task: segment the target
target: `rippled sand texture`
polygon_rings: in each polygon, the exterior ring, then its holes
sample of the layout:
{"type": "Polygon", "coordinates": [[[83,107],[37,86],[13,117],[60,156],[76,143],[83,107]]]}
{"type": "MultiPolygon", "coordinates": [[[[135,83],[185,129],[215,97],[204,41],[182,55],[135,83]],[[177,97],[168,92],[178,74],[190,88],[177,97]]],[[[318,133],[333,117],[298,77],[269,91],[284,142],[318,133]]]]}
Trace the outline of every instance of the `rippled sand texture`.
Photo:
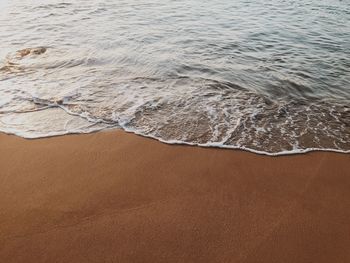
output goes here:
{"type": "Polygon", "coordinates": [[[240,1],[142,1],[25,1],[14,0],[0,11],[0,131],[33,138],[72,133],[82,133],[116,127],[171,143],[183,143],[245,149],[261,153],[276,154],[302,152],[316,149],[350,152],[350,6],[344,1],[258,1],[254,0],[240,1]]]}

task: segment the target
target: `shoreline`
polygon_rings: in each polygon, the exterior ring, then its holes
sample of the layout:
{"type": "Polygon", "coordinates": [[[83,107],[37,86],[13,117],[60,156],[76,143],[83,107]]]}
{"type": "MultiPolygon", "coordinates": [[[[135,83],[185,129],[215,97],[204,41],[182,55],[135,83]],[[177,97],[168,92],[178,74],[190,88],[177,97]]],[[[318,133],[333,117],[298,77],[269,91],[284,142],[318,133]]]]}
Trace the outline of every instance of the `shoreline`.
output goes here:
{"type": "Polygon", "coordinates": [[[63,134],[57,134],[40,137],[27,137],[19,135],[12,133],[0,132],[0,134],[5,134],[5,135],[18,137],[27,140],[36,140],[54,138],[64,136],[68,136],[85,135],[104,132],[124,132],[133,135],[142,137],[146,139],[151,139],[167,145],[174,145],[192,147],[196,147],[212,149],[218,149],[239,151],[243,151],[259,155],[274,157],[285,156],[291,156],[295,155],[311,153],[316,152],[321,152],[343,154],[350,154],[350,150],[344,150],[329,148],[310,148],[294,150],[284,150],[280,152],[271,152],[261,151],[242,146],[223,145],[218,143],[207,143],[203,144],[187,142],[183,141],[172,140],[168,141],[154,136],[148,135],[143,134],[135,131],[126,129],[122,127],[118,128],[114,127],[112,128],[106,128],[99,130],[92,131],[79,133],[80,132],[75,132],[63,134]]]}
{"type": "Polygon", "coordinates": [[[347,222],[350,217],[350,155],[331,152],[311,152],[304,154],[269,156],[238,150],[166,144],[155,140],[119,130],[109,130],[87,134],[69,135],[29,140],[12,135],[0,134],[0,258],[5,262],[263,262],[345,262],[350,260],[350,226],[347,222]]]}

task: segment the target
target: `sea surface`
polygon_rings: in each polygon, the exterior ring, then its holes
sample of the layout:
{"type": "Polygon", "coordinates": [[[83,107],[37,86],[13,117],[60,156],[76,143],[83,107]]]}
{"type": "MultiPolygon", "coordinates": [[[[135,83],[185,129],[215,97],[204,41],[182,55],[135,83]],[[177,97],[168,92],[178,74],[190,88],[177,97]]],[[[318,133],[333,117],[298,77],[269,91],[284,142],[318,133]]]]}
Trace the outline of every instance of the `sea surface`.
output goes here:
{"type": "Polygon", "coordinates": [[[350,2],[346,0],[273,0],[269,1],[255,0],[93,0],[0,0],[0,131],[28,138],[36,138],[75,133],[86,133],[104,129],[119,128],[165,142],[239,149],[273,155],[307,152],[314,149],[350,153],[350,2]]]}

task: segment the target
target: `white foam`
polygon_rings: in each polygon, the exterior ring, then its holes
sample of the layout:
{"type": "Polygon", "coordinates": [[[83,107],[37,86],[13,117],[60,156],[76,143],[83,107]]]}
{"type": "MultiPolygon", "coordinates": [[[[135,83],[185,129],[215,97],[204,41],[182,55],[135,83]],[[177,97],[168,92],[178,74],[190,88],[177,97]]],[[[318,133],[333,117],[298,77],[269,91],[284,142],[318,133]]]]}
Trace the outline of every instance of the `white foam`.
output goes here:
{"type": "Polygon", "coordinates": [[[148,138],[151,138],[167,144],[180,145],[196,146],[208,148],[217,148],[237,150],[242,150],[257,154],[272,156],[302,154],[314,151],[334,152],[339,153],[346,153],[344,154],[350,153],[350,150],[343,150],[328,148],[314,148],[298,149],[296,148],[292,150],[284,150],[276,152],[261,151],[242,146],[226,145],[219,143],[207,143],[203,144],[193,143],[183,141],[175,140],[164,140],[161,138],[141,133],[135,130],[129,129],[124,129],[125,131],[148,138]]]}

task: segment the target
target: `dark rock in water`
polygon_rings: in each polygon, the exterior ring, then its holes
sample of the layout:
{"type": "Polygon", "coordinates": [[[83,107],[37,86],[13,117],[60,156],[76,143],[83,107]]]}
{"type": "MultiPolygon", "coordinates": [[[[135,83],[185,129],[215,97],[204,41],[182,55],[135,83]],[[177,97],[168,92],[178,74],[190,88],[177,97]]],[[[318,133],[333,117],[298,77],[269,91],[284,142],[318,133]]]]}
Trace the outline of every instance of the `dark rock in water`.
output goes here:
{"type": "Polygon", "coordinates": [[[45,53],[47,49],[44,47],[39,47],[35,48],[28,48],[17,51],[17,55],[22,58],[23,57],[27,56],[28,55],[34,54],[35,55],[39,55],[45,53]]]}
{"type": "Polygon", "coordinates": [[[21,57],[28,56],[26,55],[30,54],[30,49],[25,49],[17,51],[17,54],[21,57]]]}
{"type": "Polygon", "coordinates": [[[35,48],[31,50],[31,53],[34,54],[39,55],[45,53],[47,49],[43,47],[38,47],[40,48],[35,48]]]}
{"type": "Polygon", "coordinates": [[[21,66],[20,68],[19,64],[11,62],[12,61],[5,61],[7,62],[3,65],[5,66],[0,67],[0,72],[4,71],[7,72],[17,72],[21,70],[21,66]]]}
{"type": "Polygon", "coordinates": [[[19,50],[14,54],[10,54],[6,57],[4,65],[0,65],[0,72],[4,72],[13,73],[23,72],[26,68],[20,65],[20,63],[21,59],[27,56],[33,55],[37,56],[38,55],[44,54],[47,50],[47,48],[43,47],[37,47],[35,48],[27,48],[20,50],[19,50]]]}

